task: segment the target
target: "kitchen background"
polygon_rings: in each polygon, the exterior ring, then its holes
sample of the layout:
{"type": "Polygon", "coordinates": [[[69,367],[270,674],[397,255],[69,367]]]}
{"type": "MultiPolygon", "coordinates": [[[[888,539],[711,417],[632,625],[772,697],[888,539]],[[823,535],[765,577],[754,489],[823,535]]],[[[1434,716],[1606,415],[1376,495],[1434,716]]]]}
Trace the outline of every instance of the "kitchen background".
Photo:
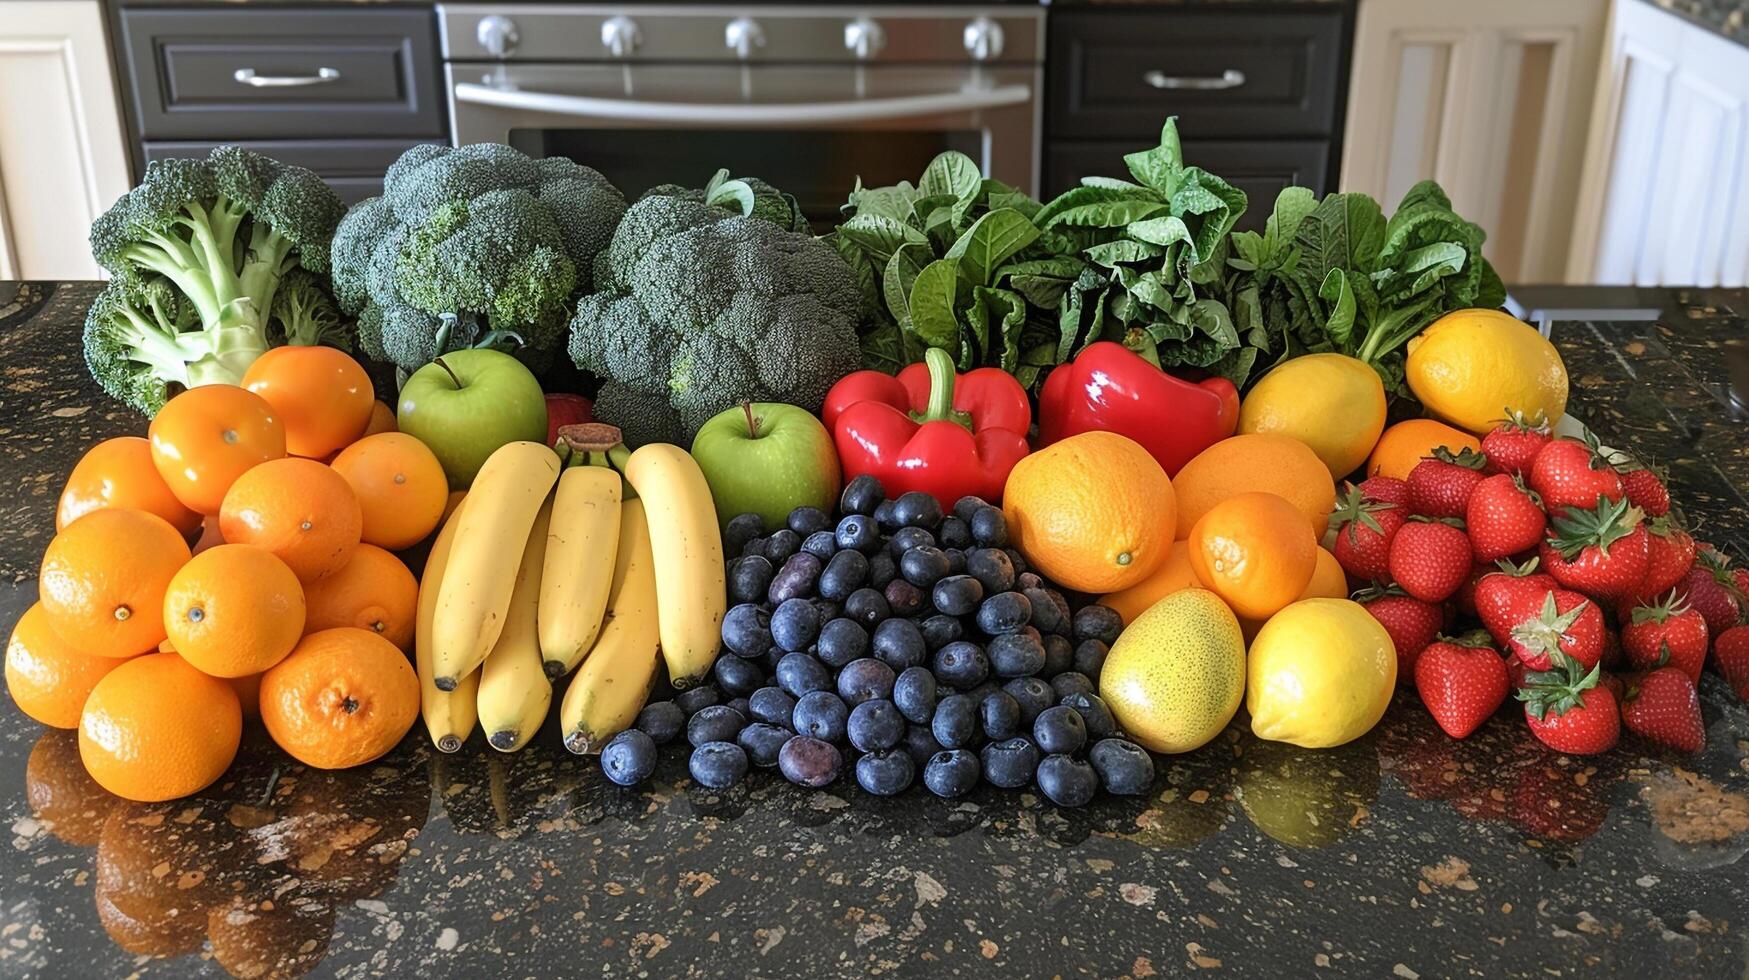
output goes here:
{"type": "Polygon", "coordinates": [[[162,3],[137,0],[0,0],[0,279],[95,279],[87,226],[157,158],[204,155],[214,143],[240,143],[319,171],[350,201],[378,193],[383,169],[413,143],[505,141],[537,155],[574,155],[630,192],[668,181],[699,185],[717,166],[764,177],[796,194],[818,223],[828,222],[857,176],[875,185],[912,177],[942,148],[978,156],[992,176],[1049,197],[1091,173],[1121,172],[1120,155],[1155,144],[1163,118],[1177,114],[1187,160],[1227,176],[1251,195],[1246,225],[1259,227],[1281,186],[1364,191],[1391,204],[1419,178],[1439,179],[1460,212],[1490,230],[1488,253],[1508,283],[1744,286],[1749,275],[1749,5],[1739,0],[1355,0],[915,4],[605,4],[325,2],[162,3]]]}

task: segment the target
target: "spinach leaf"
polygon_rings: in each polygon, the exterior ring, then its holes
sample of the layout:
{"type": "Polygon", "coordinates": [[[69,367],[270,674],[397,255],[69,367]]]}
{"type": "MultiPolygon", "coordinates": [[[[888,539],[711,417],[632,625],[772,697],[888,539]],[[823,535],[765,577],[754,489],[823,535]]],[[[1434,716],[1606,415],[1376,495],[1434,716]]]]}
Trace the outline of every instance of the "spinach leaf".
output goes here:
{"type": "Polygon", "coordinates": [[[1017,210],[1005,208],[985,212],[947,251],[945,257],[960,260],[960,271],[973,285],[984,286],[993,284],[995,270],[1005,261],[1025,248],[1038,238],[1039,230],[1017,210]]]}
{"type": "Polygon", "coordinates": [[[943,348],[951,351],[960,349],[960,326],[956,312],[959,282],[958,260],[940,259],[932,262],[915,275],[909,297],[910,332],[926,346],[943,348]]]}

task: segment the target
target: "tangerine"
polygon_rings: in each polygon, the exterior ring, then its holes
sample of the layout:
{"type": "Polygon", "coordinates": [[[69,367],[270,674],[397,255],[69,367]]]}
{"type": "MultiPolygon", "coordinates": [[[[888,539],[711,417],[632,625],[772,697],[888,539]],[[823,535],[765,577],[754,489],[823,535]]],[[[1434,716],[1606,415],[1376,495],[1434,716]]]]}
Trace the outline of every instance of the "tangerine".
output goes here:
{"type": "Polygon", "coordinates": [[[238,386],[216,384],[192,388],[169,400],[151,421],[148,431],[154,465],[171,491],[184,506],[203,514],[217,514],[230,485],[247,470],[265,461],[281,458],[286,454],[285,428],[267,400],[238,386]]]}
{"type": "Polygon", "coordinates": [[[81,759],[94,780],[111,793],[134,801],[162,801],[187,796],[213,783],[227,770],[240,745],[241,715],[235,692],[223,681],[202,673],[176,654],[153,653],[127,661],[100,680],[85,703],[79,730],[81,759]]]}
{"type": "Polygon", "coordinates": [[[309,459],[287,458],[264,463],[239,477],[225,497],[220,513],[221,534],[226,542],[252,544],[267,549],[287,564],[300,581],[308,583],[344,568],[360,541],[363,517],[358,499],[345,479],[326,465],[309,459]]]}
{"type": "Polygon", "coordinates": [[[90,511],[102,508],[128,508],[146,511],[163,518],[186,538],[200,528],[202,516],[180,502],[154,466],[149,440],[136,436],[124,436],[105,440],[90,448],[73,468],[59,498],[55,518],[57,532],[90,511]]]}
{"type": "Polygon", "coordinates": [[[1475,436],[1439,421],[1431,419],[1409,419],[1385,429],[1366,462],[1366,476],[1382,475],[1405,480],[1410,471],[1436,448],[1445,447],[1455,454],[1466,448],[1480,452],[1480,442],[1475,436]]]}
{"type": "Polygon", "coordinates": [[[90,655],[62,640],[49,623],[47,615],[40,602],[31,605],[19,619],[7,644],[5,659],[5,677],[8,690],[20,710],[42,724],[61,729],[77,729],[85,700],[102,677],[124,660],[90,655]]]}
{"type": "Polygon", "coordinates": [[[420,684],[406,657],[392,643],[372,632],[343,626],[306,635],[289,656],[263,675],[260,692],[262,721],[277,744],[298,761],[322,769],[348,768],[378,759],[396,745],[419,716],[420,684]]]}
{"type": "Polygon", "coordinates": [[[1003,509],[1010,541],[1043,575],[1069,588],[1092,594],[1123,590],[1149,577],[1167,560],[1177,519],[1173,483],[1147,449],[1119,434],[1095,430],[1066,438],[1022,459],[1010,473],[1003,492],[1003,509]]]}
{"type": "Polygon", "coordinates": [[[344,477],[359,499],[363,514],[362,541],[394,551],[406,548],[429,536],[443,516],[449,491],[443,468],[435,454],[414,436],[397,432],[388,432],[362,438],[342,451],[331,464],[334,471],[344,477]]]}
{"type": "Polygon", "coordinates": [[[310,633],[343,626],[365,629],[381,636],[405,651],[412,647],[418,597],[418,583],[405,564],[392,553],[373,545],[360,544],[345,567],[335,574],[311,583],[305,592],[309,610],[303,628],[310,633]]]}
{"type": "Polygon", "coordinates": [[[358,439],[369,425],[375,403],[370,378],[358,362],[340,350],[325,346],[286,345],[267,350],[250,365],[242,379],[243,387],[265,399],[284,423],[287,452],[297,456],[321,459],[358,439]]]}
{"type": "Polygon", "coordinates": [[[1251,492],[1233,496],[1215,505],[1195,525],[1189,539],[1191,563],[1200,581],[1230,606],[1243,619],[1264,619],[1298,599],[1316,570],[1318,545],[1300,510],[1284,498],[1269,493],[1251,492]]]}
{"type": "Polygon", "coordinates": [[[56,633],[72,647],[91,655],[126,659],[152,649],[167,636],[162,621],[163,597],[173,575],[191,556],[184,538],[164,518],[138,510],[106,508],[91,512],[70,523],[46,548],[39,573],[39,601],[56,633]]]}
{"type": "Polygon", "coordinates": [[[198,669],[214,677],[235,678],[264,672],[290,652],[303,632],[306,615],[305,596],[296,576],[285,563],[263,548],[242,544],[223,544],[195,556],[179,570],[169,586],[164,603],[164,618],[169,641],[177,653],[198,669]]]}
{"type": "Polygon", "coordinates": [[[1240,434],[1213,444],[1186,464],[1172,481],[1177,497],[1177,537],[1187,538],[1195,524],[1218,503],[1238,494],[1255,491],[1269,492],[1292,502],[1304,515],[1315,537],[1321,537],[1335,504],[1335,485],[1328,469],[1313,450],[1295,438],[1275,433],[1240,434]]]}

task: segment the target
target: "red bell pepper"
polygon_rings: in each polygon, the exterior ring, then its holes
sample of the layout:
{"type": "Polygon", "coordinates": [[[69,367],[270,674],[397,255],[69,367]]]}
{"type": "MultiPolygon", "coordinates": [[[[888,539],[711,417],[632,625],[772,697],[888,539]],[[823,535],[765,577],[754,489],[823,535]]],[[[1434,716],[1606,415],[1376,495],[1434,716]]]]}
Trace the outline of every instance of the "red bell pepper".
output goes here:
{"type": "Polygon", "coordinates": [[[1026,440],[1032,412],[1025,391],[1012,376],[996,368],[982,368],[956,375],[948,352],[930,348],[923,363],[909,364],[894,377],[871,369],[848,374],[831,389],[821,410],[822,420],[833,435],[846,481],[864,473],[878,477],[890,498],[911,491],[929,492],[947,509],[963,495],[975,494],[993,503],[999,501],[1010,469],[1030,451],[1026,440]]]}
{"type": "Polygon", "coordinates": [[[1234,434],[1241,404],[1236,386],[1226,378],[1212,376],[1197,383],[1176,378],[1122,344],[1103,340],[1087,346],[1073,361],[1057,367],[1048,376],[1039,394],[1040,446],[1091,430],[1113,431],[1137,442],[1150,452],[1170,477],[1176,474],[1189,460],[1209,446],[1234,434]]]}

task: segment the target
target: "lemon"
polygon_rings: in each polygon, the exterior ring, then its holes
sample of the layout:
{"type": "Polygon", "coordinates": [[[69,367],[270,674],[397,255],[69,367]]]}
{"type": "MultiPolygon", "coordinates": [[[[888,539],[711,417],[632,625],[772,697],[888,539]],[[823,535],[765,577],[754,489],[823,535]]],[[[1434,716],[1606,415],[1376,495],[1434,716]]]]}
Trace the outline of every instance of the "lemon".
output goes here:
{"type": "Polygon", "coordinates": [[[1412,392],[1433,415],[1479,436],[1487,432],[1514,410],[1530,416],[1543,412],[1552,426],[1562,417],[1568,398],[1568,375],[1557,349],[1534,328],[1502,312],[1488,309],[1465,309],[1446,314],[1409,342],[1405,377],[1412,392]]]}
{"type": "Polygon", "coordinates": [[[1347,599],[1317,598],[1296,601],[1276,614],[1259,631],[1249,650],[1247,705],[1255,735],[1263,739],[1287,742],[1307,748],[1326,748],[1344,744],[1373,728],[1384,714],[1395,688],[1397,661],[1390,634],[1360,605],[1347,599]]]}
{"type": "Polygon", "coordinates": [[[1164,753],[1189,752],[1209,742],[1230,722],[1240,704],[1245,684],[1245,651],[1237,619],[1217,595],[1204,589],[1190,588],[1169,594],[1135,619],[1115,642],[1101,671],[1100,693],[1122,728],[1147,749],[1164,753]]]}
{"type": "Polygon", "coordinates": [[[1370,365],[1355,358],[1335,353],[1319,353],[1293,358],[1272,369],[1260,379],[1241,403],[1238,433],[1274,433],[1292,437],[1309,446],[1336,479],[1349,474],[1365,461],[1383,430],[1386,417],[1386,395],[1380,376],[1370,365]]]}
{"type": "Polygon", "coordinates": [[[1242,752],[1236,794],[1244,812],[1262,833],[1288,846],[1304,849],[1324,847],[1336,842],[1350,830],[1358,809],[1375,804],[1379,793],[1380,769],[1376,747],[1363,740],[1332,750],[1309,750],[1279,742],[1258,741],[1241,744],[1242,752]]]}

